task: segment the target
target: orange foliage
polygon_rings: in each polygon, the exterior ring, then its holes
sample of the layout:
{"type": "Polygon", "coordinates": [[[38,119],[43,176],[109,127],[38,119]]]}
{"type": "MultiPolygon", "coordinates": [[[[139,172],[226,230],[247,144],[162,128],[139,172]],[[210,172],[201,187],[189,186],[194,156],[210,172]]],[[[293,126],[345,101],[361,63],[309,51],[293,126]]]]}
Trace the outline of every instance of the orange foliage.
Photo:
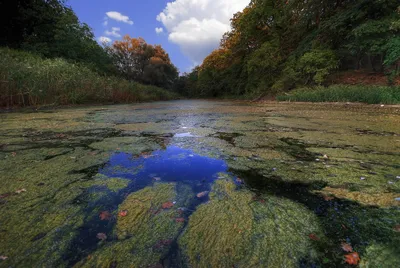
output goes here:
{"type": "Polygon", "coordinates": [[[204,59],[203,63],[200,68],[202,70],[207,68],[211,68],[219,70],[226,69],[230,64],[230,57],[232,53],[229,49],[222,48],[214,50],[209,56],[208,56],[204,59]]]}
{"type": "Polygon", "coordinates": [[[345,262],[351,265],[357,265],[359,263],[360,259],[359,254],[356,252],[355,252],[345,255],[345,262]]]}

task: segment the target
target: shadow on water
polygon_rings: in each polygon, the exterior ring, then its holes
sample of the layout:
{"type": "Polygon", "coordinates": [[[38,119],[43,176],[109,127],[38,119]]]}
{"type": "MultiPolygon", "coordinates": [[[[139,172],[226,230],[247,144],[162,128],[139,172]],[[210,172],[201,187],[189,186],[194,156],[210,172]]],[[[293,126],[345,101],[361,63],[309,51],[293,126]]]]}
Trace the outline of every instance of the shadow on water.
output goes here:
{"type": "MultiPolygon", "coordinates": [[[[322,255],[320,257],[320,264],[314,263],[310,263],[309,260],[300,260],[300,267],[320,267],[321,263],[325,267],[346,267],[343,261],[344,252],[339,248],[342,242],[348,243],[352,245],[354,249],[360,253],[364,251],[366,247],[372,243],[391,244],[395,244],[393,237],[393,227],[400,216],[400,208],[392,208],[384,209],[372,206],[364,206],[356,202],[348,200],[335,198],[312,192],[316,190],[320,190],[326,186],[326,183],[321,181],[314,181],[310,183],[305,183],[298,181],[285,181],[278,176],[271,174],[266,176],[255,170],[249,171],[241,171],[229,169],[230,172],[244,179],[246,186],[256,194],[255,199],[264,203],[261,196],[270,195],[286,198],[295,202],[302,204],[314,213],[318,218],[327,240],[313,241],[316,247],[322,255]]],[[[391,249],[400,254],[398,247],[391,249]]]]}
{"type": "MultiPolygon", "coordinates": [[[[312,192],[316,190],[320,190],[325,187],[326,183],[317,181],[306,183],[294,181],[286,181],[272,173],[266,177],[256,170],[250,171],[242,171],[229,169],[225,161],[198,155],[189,150],[169,145],[165,150],[161,150],[136,156],[125,153],[115,153],[106,165],[99,166],[97,170],[88,169],[88,176],[93,176],[97,172],[111,178],[121,178],[129,180],[128,186],[113,193],[105,187],[94,187],[88,190],[73,202],[85,206],[85,223],[79,230],[64,258],[72,266],[96,250],[99,245],[98,233],[112,234],[116,221],[115,216],[109,221],[103,221],[98,217],[101,211],[115,212],[128,195],[156,183],[176,183],[177,200],[181,192],[179,187],[185,185],[190,187],[194,193],[209,191],[213,182],[217,179],[220,172],[240,177],[244,180],[244,187],[248,188],[255,193],[255,200],[259,200],[269,195],[274,195],[302,204],[316,215],[327,239],[323,239],[313,242],[320,255],[318,263],[312,263],[308,260],[300,260],[299,267],[319,267],[320,263],[325,267],[344,267],[343,258],[344,252],[339,248],[342,242],[350,243],[361,254],[371,242],[384,243],[392,243],[392,229],[386,226],[395,225],[394,219],[400,215],[399,209],[383,209],[375,207],[363,206],[355,202],[331,198],[312,192]],[[98,194],[96,201],[90,201],[90,196],[98,194]]],[[[171,243],[168,253],[159,261],[166,267],[180,267],[180,251],[176,240],[171,243]]],[[[194,197],[190,202],[184,215],[185,219],[190,216],[199,204],[208,201],[208,197],[200,199],[194,197]]],[[[107,241],[117,241],[116,237],[108,236],[107,241]]],[[[311,159],[312,155],[305,155],[311,159]]]]}
{"type": "MultiPolygon", "coordinates": [[[[109,191],[104,187],[94,187],[90,189],[74,201],[78,204],[85,205],[86,222],[83,226],[79,228],[78,233],[71,245],[67,255],[64,256],[71,266],[94,251],[98,246],[99,239],[95,236],[99,233],[111,234],[116,222],[115,217],[109,221],[100,220],[99,213],[102,211],[115,211],[128,195],[132,193],[140,190],[157,182],[162,183],[170,183],[172,182],[177,184],[177,195],[179,200],[179,189],[180,185],[189,185],[194,193],[209,191],[214,180],[218,179],[218,173],[227,171],[228,167],[224,161],[203,156],[198,155],[189,150],[182,149],[171,145],[164,150],[155,151],[151,153],[145,153],[138,157],[125,153],[117,153],[112,156],[107,164],[99,168],[99,173],[111,178],[121,178],[130,180],[128,186],[116,192],[109,191]],[[91,194],[101,193],[102,197],[93,202],[87,201],[91,194]]],[[[202,198],[193,198],[186,210],[184,216],[188,217],[196,208],[200,204],[208,201],[208,197],[202,198]]],[[[170,254],[176,254],[171,252],[177,250],[177,243],[173,243],[171,248],[170,254]],[[171,249],[175,245],[175,250],[171,249]]],[[[94,176],[92,168],[87,175],[94,176]]],[[[117,239],[114,237],[110,237],[106,239],[111,241],[117,239]]]]}

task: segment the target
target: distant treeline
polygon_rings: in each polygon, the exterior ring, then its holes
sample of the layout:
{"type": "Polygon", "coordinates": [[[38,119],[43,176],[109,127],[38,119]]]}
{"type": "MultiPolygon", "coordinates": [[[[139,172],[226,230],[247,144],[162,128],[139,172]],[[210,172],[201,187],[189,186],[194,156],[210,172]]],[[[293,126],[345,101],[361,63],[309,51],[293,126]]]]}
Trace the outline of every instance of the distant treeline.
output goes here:
{"type": "Polygon", "coordinates": [[[400,4],[398,0],[286,0],[252,0],[248,7],[233,16],[231,22],[232,30],[224,35],[219,48],[214,51],[204,60],[203,64],[180,78],[177,84],[177,91],[184,95],[195,96],[228,96],[273,94],[300,87],[321,85],[325,85],[327,77],[333,72],[363,69],[368,72],[386,73],[389,85],[399,75],[400,57],[400,4]]]}
{"type": "MultiPolygon", "coordinates": [[[[103,46],[97,42],[91,29],[87,24],[81,23],[72,9],[66,5],[64,0],[15,0],[13,1],[0,1],[0,10],[6,13],[2,18],[0,26],[0,44],[1,48],[0,87],[1,105],[36,105],[49,102],[74,103],[103,100],[121,102],[147,99],[142,96],[132,96],[133,92],[138,93],[137,88],[146,88],[137,83],[160,87],[171,91],[178,78],[177,68],[171,63],[169,56],[161,46],[148,44],[141,38],[131,38],[127,35],[123,40],[103,46]],[[95,80],[91,85],[84,75],[95,80]],[[104,88],[98,85],[98,81],[102,81],[104,88]],[[48,73],[48,77],[43,76],[42,71],[48,73]],[[115,92],[121,87],[121,94],[115,92]],[[25,51],[21,53],[14,50],[25,51]],[[75,84],[80,87],[73,88],[75,84]],[[128,81],[133,84],[128,86],[128,81]],[[127,96],[127,90],[131,92],[127,96]]],[[[153,87],[157,96],[159,90],[153,87]]]]}

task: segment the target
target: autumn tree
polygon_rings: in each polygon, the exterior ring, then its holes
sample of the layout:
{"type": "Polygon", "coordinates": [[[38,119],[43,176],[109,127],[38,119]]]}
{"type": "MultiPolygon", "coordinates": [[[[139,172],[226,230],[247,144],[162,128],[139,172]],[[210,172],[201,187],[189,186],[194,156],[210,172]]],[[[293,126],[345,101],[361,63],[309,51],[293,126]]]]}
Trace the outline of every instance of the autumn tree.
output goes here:
{"type": "Polygon", "coordinates": [[[192,91],[204,96],[241,95],[257,95],[291,89],[302,86],[326,85],[328,76],[337,70],[344,71],[358,69],[389,74],[391,81],[400,73],[400,5],[398,0],[284,0],[251,0],[248,6],[242,11],[235,14],[231,20],[231,30],[223,35],[220,46],[205,58],[198,71],[191,74],[198,77],[192,91]]]}
{"type": "Polygon", "coordinates": [[[143,38],[132,38],[128,35],[125,35],[121,41],[115,41],[108,49],[109,53],[112,57],[117,67],[124,77],[130,80],[136,81],[168,88],[170,88],[178,77],[178,72],[176,67],[171,62],[169,56],[163,48],[159,45],[154,45],[147,44],[143,38]]]}

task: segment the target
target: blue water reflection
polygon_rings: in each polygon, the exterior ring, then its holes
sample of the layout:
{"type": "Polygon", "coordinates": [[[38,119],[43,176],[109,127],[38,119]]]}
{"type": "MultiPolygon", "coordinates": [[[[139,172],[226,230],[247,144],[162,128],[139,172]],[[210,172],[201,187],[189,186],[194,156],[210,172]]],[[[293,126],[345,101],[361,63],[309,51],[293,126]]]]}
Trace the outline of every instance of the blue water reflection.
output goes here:
{"type": "Polygon", "coordinates": [[[132,192],[156,181],[165,182],[183,182],[195,186],[201,184],[209,184],[218,178],[218,172],[226,172],[228,168],[225,161],[195,154],[192,151],[173,146],[171,146],[164,150],[155,151],[150,154],[145,154],[139,157],[134,157],[130,154],[126,153],[117,153],[112,156],[109,163],[99,172],[109,177],[122,178],[129,179],[136,182],[130,186],[132,192]]]}

